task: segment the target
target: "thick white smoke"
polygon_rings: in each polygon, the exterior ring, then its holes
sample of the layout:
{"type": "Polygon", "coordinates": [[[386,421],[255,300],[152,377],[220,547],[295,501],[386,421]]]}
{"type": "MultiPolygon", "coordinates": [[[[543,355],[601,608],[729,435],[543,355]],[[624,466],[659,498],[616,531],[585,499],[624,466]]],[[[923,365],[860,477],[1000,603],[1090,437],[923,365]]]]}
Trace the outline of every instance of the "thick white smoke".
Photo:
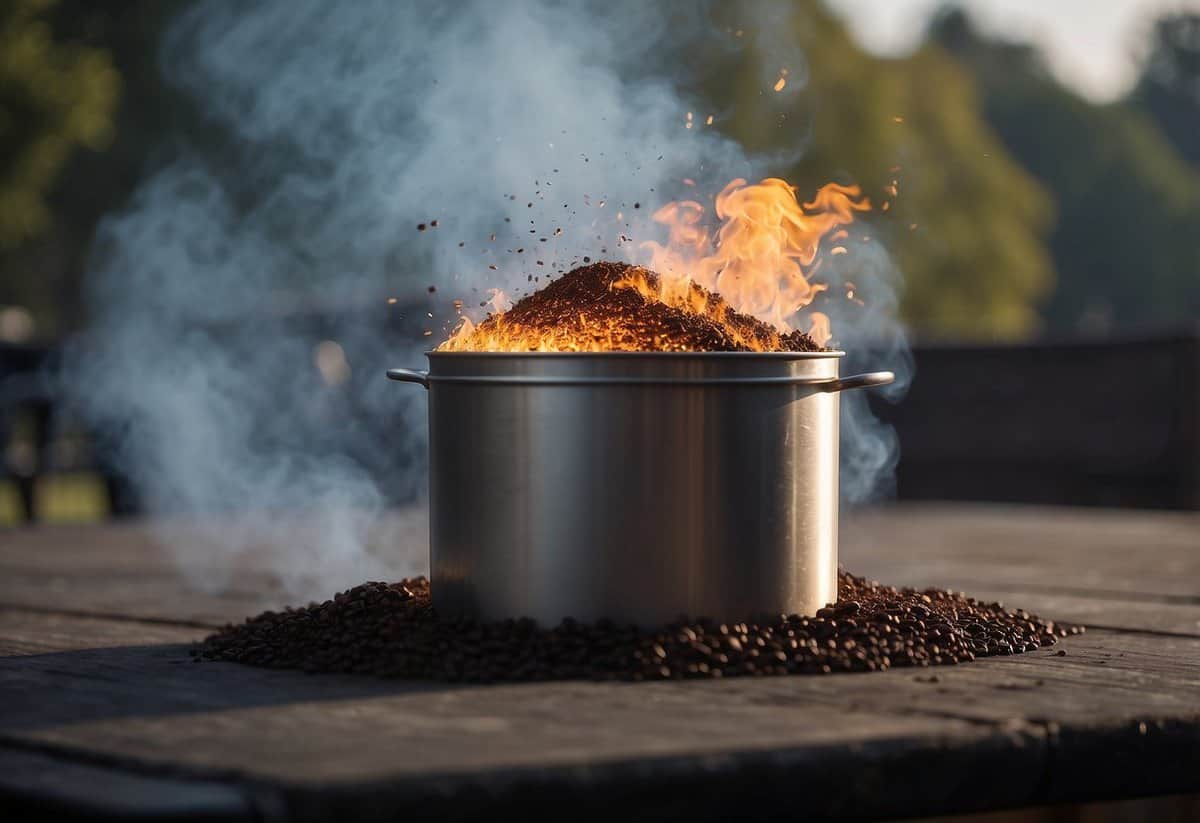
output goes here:
{"type": "MultiPolygon", "coordinates": [[[[199,102],[219,140],[182,138],[177,158],[144,183],[128,210],[103,224],[89,281],[93,326],[77,346],[65,382],[153,511],[200,515],[202,526],[163,534],[186,566],[228,569],[251,549],[294,588],[322,591],[373,576],[410,573],[424,567],[424,557],[376,557],[365,547],[384,507],[424,487],[424,395],[382,378],[389,366],[420,366],[419,339],[405,347],[396,328],[423,324],[436,344],[456,318],[455,299],[476,309],[490,287],[527,291],[585,258],[633,259],[654,207],[682,192],[681,179],[692,178],[698,191],[716,192],[728,179],[771,173],[712,129],[683,126],[696,105],[680,96],[660,58],[665,51],[710,35],[702,8],[687,15],[658,3],[516,2],[396,3],[385,0],[274,0],[240,5],[213,0],[190,7],[165,39],[161,61],[170,79],[199,102]],[[426,301],[417,320],[411,316],[413,300],[426,301]]],[[[846,488],[856,500],[876,490],[878,470],[894,462],[894,447],[854,415],[845,424],[846,488]]],[[[860,289],[883,314],[869,335],[857,320],[834,328],[847,349],[881,331],[896,340],[890,267],[883,265],[860,289]]]]}

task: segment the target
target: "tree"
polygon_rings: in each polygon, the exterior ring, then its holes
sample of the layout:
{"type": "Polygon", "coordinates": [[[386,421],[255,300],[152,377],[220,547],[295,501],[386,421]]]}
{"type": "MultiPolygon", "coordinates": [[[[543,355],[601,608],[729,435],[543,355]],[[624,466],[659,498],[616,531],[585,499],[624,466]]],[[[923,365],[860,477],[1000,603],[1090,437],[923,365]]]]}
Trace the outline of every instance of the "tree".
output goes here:
{"type": "Polygon", "coordinates": [[[1131,99],[1134,104],[1144,109],[1159,125],[1178,151],[1194,166],[1200,167],[1200,12],[1167,15],[1157,20],[1154,24],[1139,80],[1131,99]]]}
{"type": "Polygon", "coordinates": [[[8,0],[0,9],[0,147],[0,250],[9,249],[43,232],[52,221],[45,198],[74,148],[81,146],[96,149],[103,148],[112,137],[112,117],[119,90],[119,78],[106,52],[70,43],[55,42],[45,16],[52,5],[51,0],[8,0]]]}
{"type": "Polygon", "coordinates": [[[840,22],[818,2],[791,3],[789,16],[772,26],[744,29],[752,41],[732,80],[708,86],[733,113],[728,131],[752,150],[787,157],[782,175],[809,191],[829,179],[860,184],[879,208],[886,201],[890,208],[870,218],[904,273],[903,314],[920,334],[974,338],[1020,338],[1033,332],[1038,325],[1037,303],[1052,288],[1053,270],[1043,242],[1052,217],[1048,194],[1012,157],[986,122],[972,76],[938,45],[927,45],[905,59],[876,59],[858,47],[840,22]],[[781,39],[797,46],[805,64],[791,66],[782,92],[772,92],[772,79],[782,70],[774,42],[781,39]]]}
{"type": "MultiPolygon", "coordinates": [[[[113,138],[101,144],[76,144],[41,199],[50,220],[35,235],[0,250],[0,304],[17,303],[34,312],[38,337],[53,339],[84,323],[83,284],[94,230],[105,215],[119,209],[149,169],[170,160],[172,143],[180,133],[207,138],[208,129],[196,112],[196,105],[166,85],[158,57],[161,33],[186,0],[59,0],[45,8],[38,20],[48,27],[50,41],[105,56],[120,78],[120,101],[108,114],[113,138]]],[[[0,91],[0,109],[5,108],[8,95],[0,91]]]]}
{"type": "Polygon", "coordinates": [[[1200,308],[1200,249],[1194,241],[1200,225],[1200,175],[1190,167],[1147,116],[1126,104],[1094,105],[1056,82],[1035,51],[1027,46],[988,40],[977,33],[961,11],[951,11],[935,19],[930,37],[957,56],[973,72],[982,91],[985,115],[1008,148],[1054,195],[1058,218],[1050,243],[1059,284],[1042,309],[1048,328],[1062,332],[1132,328],[1194,319],[1200,308]]]}

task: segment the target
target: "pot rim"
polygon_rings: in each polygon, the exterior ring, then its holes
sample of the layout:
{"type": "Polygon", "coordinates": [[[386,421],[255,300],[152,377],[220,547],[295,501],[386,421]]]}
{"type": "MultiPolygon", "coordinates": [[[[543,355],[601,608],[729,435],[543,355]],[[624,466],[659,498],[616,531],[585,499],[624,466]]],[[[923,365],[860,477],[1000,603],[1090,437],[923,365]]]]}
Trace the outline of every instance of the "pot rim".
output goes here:
{"type": "Polygon", "coordinates": [[[634,359],[682,359],[686,358],[705,359],[778,359],[782,360],[842,358],[847,354],[844,350],[833,349],[814,352],[772,351],[768,352],[742,351],[587,351],[583,352],[505,351],[446,351],[428,350],[424,353],[427,358],[456,358],[479,357],[490,358],[513,357],[541,359],[557,358],[592,359],[611,358],[634,359]]]}
{"type": "Polygon", "coordinates": [[[428,389],[435,383],[492,384],[532,386],[589,385],[613,384],[691,386],[710,385],[799,386],[826,393],[893,383],[895,373],[883,371],[839,377],[837,360],[846,354],[841,350],[818,352],[425,352],[431,368],[424,370],[402,368],[388,369],[387,376],[392,380],[419,384],[428,389]],[[745,368],[718,368],[717,364],[741,363],[745,368]],[[799,365],[806,362],[825,365],[799,365]],[[548,365],[556,360],[559,366],[548,365]]]}

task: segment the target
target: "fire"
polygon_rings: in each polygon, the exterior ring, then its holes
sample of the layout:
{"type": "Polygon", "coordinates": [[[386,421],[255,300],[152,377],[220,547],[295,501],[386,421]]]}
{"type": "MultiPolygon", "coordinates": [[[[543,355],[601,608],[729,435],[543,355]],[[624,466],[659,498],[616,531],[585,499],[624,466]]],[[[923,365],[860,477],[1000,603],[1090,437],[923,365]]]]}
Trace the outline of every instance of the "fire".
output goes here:
{"type": "MultiPolygon", "coordinates": [[[[742,179],[733,180],[715,197],[715,212],[719,225],[714,232],[704,206],[696,200],[671,201],[653,214],[653,220],[667,228],[667,243],[647,242],[640,244],[656,277],[636,266],[609,286],[612,290],[630,290],[645,298],[699,316],[723,328],[725,334],[745,350],[777,350],[785,336],[795,331],[801,313],[827,286],[812,279],[820,264],[821,243],[826,238],[835,244],[829,254],[845,254],[847,233],[842,227],[853,222],[855,213],[871,209],[858,187],[830,183],[819,189],[811,201],[801,203],[795,188],[782,179],[769,178],[753,185],[742,179]],[[746,314],[770,325],[769,334],[748,331],[746,314]]],[[[676,342],[654,334],[638,336],[638,317],[591,319],[583,312],[558,318],[557,326],[537,329],[507,321],[504,314],[512,304],[502,292],[493,289],[490,302],[491,318],[480,326],[464,317],[441,351],[553,351],[676,350],[676,342]]],[[[821,347],[833,337],[828,316],[809,309],[807,334],[821,347]]]]}
{"type": "MultiPolygon", "coordinates": [[[[811,201],[801,204],[792,186],[780,178],[770,178],[751,186],[743,179],[732,180],[715,199],[715,212],[722,222],[714,237],[706,227],[704,206],[693,200],[669,203],[654,214],[654,219],[668,228],[667,244],[650,242],[642,245],[650,254],[649,267],[663,275],[665,301],[675,305],[691,281],[720,294],[734,310],[757,317],[786,332],[792,329],[790,322],[796,313],[807,306],[827,286],[810,280],[817,267],[821,240],[828,235],[853,222],[855,212],[871,208],[858,187],[830,183],[820,189],[811,201]]],[[[828,318],[813,312],[811,336],[822,346],[832,337],[828,318]]],[[[838,246],[832,252],[844,253],[844,247],[838,246]]]]}
{"type": "Polygon", "coordinates": [[[827,315],[821,312],[813,311],[810,316],[811,324],[807,333],[817,344],[823,347],[832,337],[832,333],[830,321],[827,315]]]}
{"type": "Polygon", "coordinates": [[[438,347],[439,351],[573,352],[631,351],[644,350],[636,341],[631,339],[620,321],[594,322],[581,313],[569,323],[557,325],[549,329],[537,328],[506,322],[502,315],[493,315],[493,324],[476,324],[464,317],[452,336],[438,347]]]}
{"type": "Polygon", "coordinates": [[[630,334],[626,324],[617,320],[595,322],[582,313],[570,323],[550,329],[533,328],[501,321],[489,327],[465,321],[450,338],[438,347],[439,351],[570,352],[656,351],[683,351],[688,349],[674,346],[668,338],[652,339],[648,342],[630,334]]]}
{"type": "Polygon", "coordinates": [[[538,291],[521,299],[506,312],[493,314],[477,325],[465,320],[456,334],[438,348],[443,351],[809,351],[819,349],[812,339],[797,331],[786,335],[765,322],[734,311],[722,297],[692,282],[665,284],[661,276],[643,267],[622,263],[600,262],[575,269],[538,291]],[[667,287],[678,289],[683,289],[666,301],[667,287]]]}

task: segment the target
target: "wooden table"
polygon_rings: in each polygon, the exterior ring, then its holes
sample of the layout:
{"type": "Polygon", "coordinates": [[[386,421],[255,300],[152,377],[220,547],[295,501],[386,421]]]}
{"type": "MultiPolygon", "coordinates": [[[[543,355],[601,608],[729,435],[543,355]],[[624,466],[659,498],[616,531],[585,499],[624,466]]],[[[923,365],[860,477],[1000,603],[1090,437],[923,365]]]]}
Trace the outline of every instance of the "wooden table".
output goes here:
{"type": "MultiPolygon", "coordinates": [[[[1048,650],[951,667],[866,674],[643,684],[564,683],[475,687],[282,672],[192,660],[187,649],[211,627],[292,599],[259,556],[243,559],[221,592],[191,588],[157,538],[188,547],[187,563],[196,581],[217,580],[204,546],[184,523],[44,528],[0,534],[0,803],[115,818],[149,815],[194,820],[465,819],[551,811],[571,820],[669,817],[710,820],[822,815],[843,818],[895,817],[1200,791],[1200,516],[1194,514],[972,506],[906,505],[848,514],[843,523],[843,561],[850,570],[897,584],[949,586],[1090,626],[1087,633],[1048,650]]],[[[382,538],[380,566],[396,576],[421,571],[424,527],[419,513],[400,513],[382,538]]],[[[334,580],[297,581],[327,595],[334,580]]]]}

